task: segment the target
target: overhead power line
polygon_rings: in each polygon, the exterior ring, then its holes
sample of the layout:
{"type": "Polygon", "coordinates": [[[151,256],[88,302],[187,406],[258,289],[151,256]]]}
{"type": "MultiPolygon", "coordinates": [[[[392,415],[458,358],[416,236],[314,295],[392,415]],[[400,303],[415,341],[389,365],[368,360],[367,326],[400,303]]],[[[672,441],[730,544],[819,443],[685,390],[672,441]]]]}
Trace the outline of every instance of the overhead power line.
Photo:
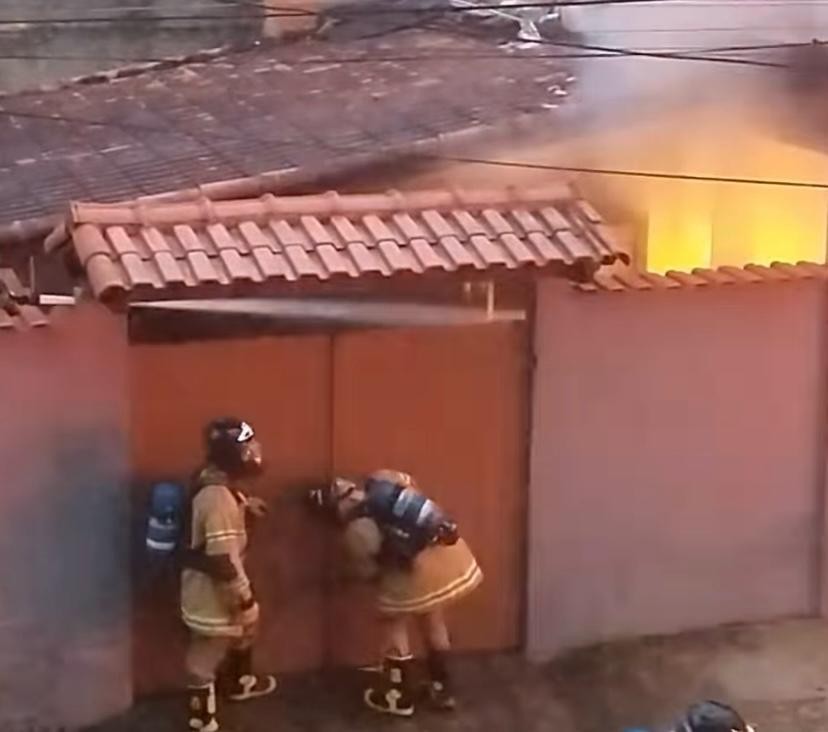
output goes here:
{"type": "MultiPolygon", "coordinates": [[[[169,133],[175,131],[164,127],[119,122],[54,114],[49,114],[5,108],[0,108],[0,116],[68,123],[89,126],[118,127],[125,130],[162,133],[169,133]]],[[[705,62],[723,62],[750,65],[772,66],[774,68],[789,68],[789,65],[755,61],[747,59],[733,59],[710,57],[688,56],[678,54],[641,52],[620,48],[591,46],[587,44],[563,44],[591,51],[595,49],[609,54],[613,57],[636,56],[642,55],[675,60],[687,60],[705,62]]],[[[408,56],[372,57],[369,63],[375,63],[402,60],[411,60],[420,62],[434,57],[408,56]]],[[[330,58],[307,59],[302,62],[314,64],[336,62],[330,58]]],[[[369,62],[362,58],[357,57],[352,59],[340,59],[344,63],[350,62],[357,63],[369,62]]],[[[553,58],[563,58],[564,54],[549,54],[553,58]]],[[[497,58],[515,58],[505,54],[497,58]]],[[[286,59],[285,63],[290,64],[290,60],[286,59]]],[[[549,43],[553,45],[559,45],[554,42],[549,43]]]]}
{"type": "Polygon", "coordinates": [[[671,173],[670,172],[560,165],[459,156],[422,154],[417,157],[469,164],[500,167],[597,175],[698,182],[750,185],[775,186],[824,190],[828,190],[828,182],[744,177],[734,177],[697,174],[671,173]]]}
{"type": "MultiPolygon", "coordinates": [[[[646,58],[702,62],[773,68],[791,68],[789,63],[741,58],[730,58],[722,56],[707,56],[691,51],[649,51],[620,47],[564,41],[544,40],[538,41],[522,41],[526,43],[534,43],[603,53],[618,57],[629,58],[646,58]]],[[[813,44],[801,44],[802,48],[813,44]]]]}
{"type": "Polygon", "coordinates": [[[79,16],[56,18],[0,18],[0,26],[117,23],[139,23],[169,21],[218,20],[224,21],[235,19],[294,17],[298,15],[349,17],[373,17],[383,15],[472,13],[487,10],[550,9],[565,7],[627,5],[627,4],[648,5],[664,4],[675,0],[544,0],[536,2],[522,2],[506,5],[495,3],[459,7],[453,6],[418,5],[409,7],[373,7],[369,8],[349,7],[336,8],[334,12],[295,8],[283,8],[276,11],[264,4],[255,4],[250,7],[263,9],[263,13],[252,16],[248,14],[196,14],[104,16],[79,16]]]}
{"type": "Polygon", "coordinates": [[[130,64],[135,63],[160,63],[164,61],[164,58],[131,57],[126,57],[95,55],[88,56],[84,55],[51,55],[29,54],[0,54],[0,60],[22,60],[45,61],[93,61],[97,62],[101,61],[106,62],[110,61],[114,62],[130,64]]]}
{"type": "MultiPolygon", "coordinates": [[[[428,155],[423,157],[472,164],[587,174],[739,184],[768,185],[827,190],[828,183],[750,178],[738,178],[650,171],[562,166],[478,158],[428,155]]],[[[736,63],[787,68],[787,64],[773,64],[745,59],[732,59],[690,55],[685,52],[650,52],[625,48],[549,40],[543,42],[551,45],[588,51],[590,57],[594,55],[610,57],[650,57],[677,60],[736,63]]],[[[83,125],[93,127],[111,127],[131,131],[178,135],[184,134],[175,129],[140,124],[48,114],[0,108],[0,116],[15,117],[83,125]]],[[[732,46],[721,49],[711,49],[707,52],[725,52],[761,50],[777,47],[806,46],[812,44],[764,44],[760,46],[740,47],[732,46]]],[[[435,57],[410,56],[375,57],[355,57],[352,62],[375,62],[406,59],[422,61],[435,57]]],[[[302,62],[314,64],[332,62],[330,58],[304,59],[302,62]]],[[[220,138],[235,139],[235,136],[211,134],[207,136],[214,139],[220,138]]],[[[499,59],[519,58],[506,54],[496,54],[499,59]]],[[[565,58],[568,54],[546,54],[552,58],[565,58]]],[[[540,58],[539,54],[531,54],[521,58],[540,58]]],[[[333,147],[319,141],[330,150],[340,152],[333,147]]],[[[602,0],[601,4],[613,4],[602,0]]],[[[285,59],[285,63],[293,63],[289,59],[285,59]]],[[[202,144],[207,145],[207,141],[201,140],[202,144]]],[[[586,54],[576,54],[580,58],[586,54]]],[[[639,2],[654,0],[635,0],[639,2]]]]}
{"type": "Polygon", "coordinates": [[[500,3],[483,3],[472,6],[416,6],[399,8],[389,7],[362,8],[351,6],[336,8],[336,15],[363,15],[392,14],[412,12],[431,12],[435,10],[457,13],[470,12],[481,10],[507,10],[524,8],[551,9],[562,7],[580,7],[624,5],[657,5],[675,2],[675,0],[537,0],[533,1],[510,3],[505,5],[500,3]]]}
{"type": "MultiPolygon", "coordinates": [[[[753,51],[790,48],[801,48],[825,45],[825,42],[817,39],[807,42],[792,44],[765,44],[761,46],[745,47],[730,46],[710,51],[684,49],[678,51],[633,49],[626,47],[602,45],[571,41],[557,40],[544,38],[530,39],[520,38],[519,42],[525,46],[538,45],[545,45],[589,51],[621,57],[632,58],[632,57],[690,61],[782,69],[791,68],[790,64],[757,59],[741,58],[730,58],[718,56],[707,56],[699,54],[741,50],[746,52],[753,51]]],[[[476,38],[475,34],[468,29],[453,28],[446,31],[465,38],[476,38]]]]}
{"type": "MultiPolygon", "coordinates": [[[[790,68],[788,64],[751,59],[710,56],[705,54],[732,54],[792,49],[826,45],[827,41],[817,40],[811,42],[720,46],[689,50],[685,48],[665,49],[654,51],[561,41],[543,40],[539,44],[575,49],[581,52],[539,53],[534,52],[520,53],[462,51],[445,53],[413,54],[364,54],[295,59],[273,59],[292,65],[316,65],[322,63],[361,64],[422,62],[433,61],[461,61],[479,59],[489,59],[522,61],[565,59],[614,59],[628,57],[640,57],[671,60],[684,60],[779,68],[790,68]]],[[[156,57],[126,57],[94,55],[0,54],[0,60],[113,61],[123,63],[164,63],[175,59],[156,57]]],[[[187,63],[186,59],[181,61],[183,66],[187,63]]]]}
{"type": "Polygon", "coordinates": [[[244,21],[257,20],[261,18],[275,18],[317,16],[315,12],[298,9],[294,11],[268,12],[260,14],[215,14],[147,15],[137,16],[133,15],[104,17],[97,16],[93,18],[89,16],[51,19],[45,18],[32,18],[18,19],[0,18],[0,26],[49,26],[72,25],[109,24],[132,24],[170,22],[214,21],[244,21]]]}
{"type": "MultiPolygon", "coordinates": [[[[667,49],[652,52],[551,41],[547,44],[585,50],[584,52],[538,53],[505,53],[501,51],[478,52],[474,51],[462,51],[445,53],[376,55],[372,54],[345,56],[326,56],[322,58],[284,59],[285,63],[297,65],[315,65],[321,63],[359,64],[364,63],[396,63],[438,61],[459,61],[481,59],[513,60],[518,61],[597,58],[610,59],[631,55],[645,54],[658,58],[712,61],[720,61],[720,57],[702,58],[697,54],[721,54],[794,49],[812,46],[815,42],[770,44],[738,45],[700,48],[690,51],[681,48],[667,49]],[[606,50],[591,50],[605,47],[606,50]]],[[[0,60],[49,60],[72,61],[112,61],[124,63],[163,63],[171,59],[160,57],[127,57],[94,55],[0,54],[0,60]]],[[[752,59],[737,59],[736,62],[747,61],[752,63],[752,59]]],[[[825,45],[824,41],[818,41],[815,45],[825,45]]]]}
{"type": "MultiPolygon", "coordinates": [[[[806,189],[828,190],[828,182],[762,178],[717,176],[712,175],[639,170],[616,168],[605,168],[525,162],[476,157],[430,154],[423,153],[412,156],[421,159],[440,160],[450,162],[498,167],[622,177],[731,184],[773,186],[806,189]]],[[[172,129],[125,123],[108,122],[100,120],[87,120],[56,115],[42,115],[34,113],[22,113],[0,110],[0,115],[14,116],[82,124],[92,126],[114,127],[126,130],[172,134],[183,134],[172,129]]],[[[339,153],[350,152],[330,145],[321,140],[315,140],[328,150],[339,153]]],[[[214,139],[237,139],[233,136],[210,133],[208,137],[214,139]]],[[[261,144],[268,144],[265,140],[261,144]]]]}

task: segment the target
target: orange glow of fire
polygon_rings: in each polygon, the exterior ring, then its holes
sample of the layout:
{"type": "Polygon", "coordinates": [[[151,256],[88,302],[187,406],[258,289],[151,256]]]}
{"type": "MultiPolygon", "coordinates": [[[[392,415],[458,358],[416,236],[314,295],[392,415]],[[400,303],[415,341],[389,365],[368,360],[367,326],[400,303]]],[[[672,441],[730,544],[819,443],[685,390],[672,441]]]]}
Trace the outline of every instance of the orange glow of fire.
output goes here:
{"type": "Polygon", "coordinates": [[[663,273],[669,270],[690,270],[695,267],[704,266],[711,261],[713,236],[711,207],[707,192],[701,185],[688,183],[673,182],[660,185],[650,193],[649,206],[646,259],[647,270],[663,273]]]}
{"type": "MultiPolygon", "coordinates": [[[[672,269],[685,271],[700,267],[806,261],[826,262],[826,229],[828,225],[828,196],[824,190],[788,187],[671,181],[657,186],[649,196],[646,266],[649,270],[661,273],[672,269]]],[[[828,157],[780,143],[764,139],[751,141],[739,157],[740,163],[722,171],[721,175],[783,180],[825,181],[828,177],[828,157]]]]}

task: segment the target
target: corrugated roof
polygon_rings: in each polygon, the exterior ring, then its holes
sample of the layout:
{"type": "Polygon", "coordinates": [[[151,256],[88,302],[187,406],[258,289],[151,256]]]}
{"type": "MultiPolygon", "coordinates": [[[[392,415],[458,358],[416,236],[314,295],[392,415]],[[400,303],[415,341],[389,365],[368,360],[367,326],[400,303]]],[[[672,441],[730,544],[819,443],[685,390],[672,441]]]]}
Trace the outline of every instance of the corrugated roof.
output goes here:
{"type": "Polygon", "coordinates": [[[18,223],[58,214],[69,200],[120,201],[227,181],[258,179],[257,195],[286,185],[303,184],[361,166],[393,161],[393,156],[438,152],[478,134],[500,134],[515,120],[550,125],[571,81],[562,61],[550,58],[539,47],[536,59],[526,60],[533,50],[510,51],[489,40],[466,37],[453,32],[417,28],[380,37],[327,42],[311,40],[285,45],[264,44],[255,50],[144,69],[140,67],[94,77],[87,82],[53,90],[13,94],[0,98],[0,230],[13,238],[22,236],[31,228],[18,223]],[[468,62],[469,54],[486,57],[468,62]]]}
{"type": "Polygon", "coordinates": [[[288,285],[354,280],[358,278],[517,269],[523,267],[593,269],[626,257],[590,204],[576,197],[567,185],[531,189],[512,188],[477,191],[423,191],[362,195],[265,196],[257,199],[218,202],[207,199],[188,203],[73,204],[67,228],[94,295],[103,300],[139,300],[202,296],[218,293],[252,294],[263,285],[285,289],[288,285]]]}
{"type": "Polygon", "coordinates": [[[726,266],[712,269],[708,268],[697,268],[689,272],[670,271],[663,275],[624,268],[596,273],[592,282],[577,284],[578,289],[585,292],[610,292],[657,291],[740,285],[762,284],[808,280],[828,280],[828,265],[809,262],[799,262],[795,264],[776,262],[769,266],[749,264],[742,267],[726,266]]]}
{"type": "Polygon", "coordinates": [[[15,272],[10,269],[0,268],[0,332],[12,332],[27,331],[34,328],[42,327],[48,324],[48,320],[44,312],[35,306],[23,304],[17,306],[11,296],[17,296],[23,294],[23,287],[15,272]]]}

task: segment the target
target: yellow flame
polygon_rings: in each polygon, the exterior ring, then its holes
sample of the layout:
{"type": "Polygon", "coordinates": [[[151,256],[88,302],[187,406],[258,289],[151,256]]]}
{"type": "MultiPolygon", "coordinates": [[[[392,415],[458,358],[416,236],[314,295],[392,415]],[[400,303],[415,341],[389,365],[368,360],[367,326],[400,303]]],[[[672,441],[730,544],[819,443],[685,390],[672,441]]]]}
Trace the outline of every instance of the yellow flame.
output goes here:
{"type": "Polygon", "coordinates": [[[713,234],[710,201],[706,190],[701,186],[691,183],[672,182],[658,186],[650,192],[646,257],[646,269],[660,274],[670,270],[688,270],[701,266],[708,266],[712,255],[713,234]]]}
{"type": "Polygon", "coordinates": [[[826,204],[824,196],[818,191],[770,188],[749,193],[740,192],[724,194],[716,221],[713,264],[717,266],[728,265],[740,266],[749,263],[770,264],[776,261],[785,262],[809,261],[824,262],[826,252],[826,204]]]}
{"type": "MultiPolygon", "coordinates": [[[[714,265],[770,264],[775,261],[794,262],[801,260],[823,262],[826,255],[826,225],[828,218],[825,191],[815,189],[775,186],[721,186],[715,228],[714,265]]],[[[817,153],[767,139],[753,139],[750,144],[751,154],[736,175],[744,174],[751,177],[781,180],[820,181],[825,179],[828,166],[826,157],[817,153]]]]}
{"type": "MultiPolygon", "coordinates": [[[[824,262],[826,258],[826,229],[828,225],[828,197],[824,190],[778,186],[689,182],[667,182],[658,185],[649,198],[648,229],[646,264],[651,271],[662,273],[670,269],[685,270],[701,267],[807,261],[824,262]]],[[[733,143],[733,155],[718,174],[727,176],[782,180],[824,181],[828,172],[828,157],[765,138],[754,137],[733,143]]]]}

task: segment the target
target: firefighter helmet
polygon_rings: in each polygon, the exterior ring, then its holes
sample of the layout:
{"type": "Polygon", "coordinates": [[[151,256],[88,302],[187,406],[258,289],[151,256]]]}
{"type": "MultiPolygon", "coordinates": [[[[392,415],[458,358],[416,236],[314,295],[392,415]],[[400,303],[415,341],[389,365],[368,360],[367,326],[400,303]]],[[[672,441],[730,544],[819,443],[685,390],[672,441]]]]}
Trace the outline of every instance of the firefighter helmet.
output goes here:
{"type": "Polygon", "coordinates": [[[205,431],[206,455],[209,462],[232,477],[254,474],[262,469],[262,459],[261,448],[249,423],[234,417],[225,417],[210,421],[205,431]]]}

